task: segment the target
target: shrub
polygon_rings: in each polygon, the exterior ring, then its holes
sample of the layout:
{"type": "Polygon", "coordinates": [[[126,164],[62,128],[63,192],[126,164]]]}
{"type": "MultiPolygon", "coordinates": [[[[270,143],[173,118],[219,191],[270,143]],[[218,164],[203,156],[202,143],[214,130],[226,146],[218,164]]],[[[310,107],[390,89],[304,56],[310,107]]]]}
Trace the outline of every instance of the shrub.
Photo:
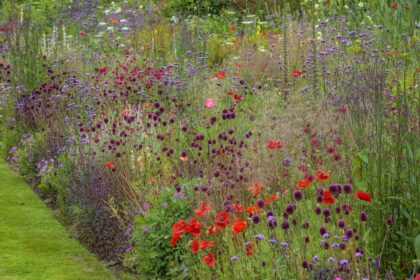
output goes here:
{"type": "Polygon", "coordinates": [[[144,213],[135,217],[134,231],[132,235],[132,247],[127,248],[127,253],[124,259],[124,265],[131,270],[142,275],[146,276],[150,279],[188,279],[189,270],[188,261],[189,254],[185,254],[186,249],[180,245],[174,248],[170,246],[171,230],[172,224],[178,220],[186,218],[190,215],[190,207],[188,202],[180,196],[175,197],[172,189],[166,188],[161,190],[158,199],[144,213]]]}

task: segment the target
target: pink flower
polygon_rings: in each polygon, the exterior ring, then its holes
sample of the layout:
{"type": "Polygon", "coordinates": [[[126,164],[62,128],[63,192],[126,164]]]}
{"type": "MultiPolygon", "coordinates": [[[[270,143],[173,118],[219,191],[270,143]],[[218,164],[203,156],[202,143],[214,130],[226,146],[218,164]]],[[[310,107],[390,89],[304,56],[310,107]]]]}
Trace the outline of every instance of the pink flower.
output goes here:
{"type": "Polygon", "coordinates": [[[216,106],[216,103],[214,99],[209,98],[209,99],[206,100],[205,103],[204,107],[208,109],[210,109],[216,106]]]}

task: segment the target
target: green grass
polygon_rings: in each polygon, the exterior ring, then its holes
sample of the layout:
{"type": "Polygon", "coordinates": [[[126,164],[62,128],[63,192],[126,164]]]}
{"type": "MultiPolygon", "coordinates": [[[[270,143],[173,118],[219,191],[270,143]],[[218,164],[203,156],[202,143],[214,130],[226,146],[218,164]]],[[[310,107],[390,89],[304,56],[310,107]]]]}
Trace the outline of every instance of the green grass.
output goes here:
{"type": "Polygon", "coordinates": [[[71,238],[66,230],[54,217],[52,213],[23,181],[0,161],[0,279],[5,280],[35,280],[40,279],[44,280],[51,279],[57,280],[66,279],[76,280],[93,279],[103,280],[116,278],[90,253],[75,240],[71,238]]]}

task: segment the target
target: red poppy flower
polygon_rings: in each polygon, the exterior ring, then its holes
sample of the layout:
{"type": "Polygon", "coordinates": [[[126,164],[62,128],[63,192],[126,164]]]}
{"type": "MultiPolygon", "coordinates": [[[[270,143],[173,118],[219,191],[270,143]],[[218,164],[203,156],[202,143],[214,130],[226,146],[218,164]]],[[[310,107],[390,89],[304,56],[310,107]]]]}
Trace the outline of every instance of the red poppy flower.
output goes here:
{"type": "Polygon", "coordinates": [[[228,91],[227,95],[228,94],[230,96],[234,96],[236,93],[232,91],[228,91]]]}
{"type": "Polygon", "coordinates": [[[217,72],[215,74],[216,79],[217,78],[222,79],[226,77],[225,73],[221,71],[217,72]]]}
{"type": "Polygon", "coordinates": [[[199,248],[200,250],[204,250],[208,247],[212,247],[214,246],[214,242],[213,240],[209,241],[208,241],[204,239],[202,240],[200,240],[199,244],[199,248]]]}
{"type": "Polygon", "coordinates": [[[393,9],[397,9],[398,8],[398,4],[397,3],[393,3],[389,6],[393,9]]]}
{"type": "Polygon", "coordinates": [[[175,246],[177,242],[180,238],[181,234],[187,231],[187,225],[185,221],[183,220],[179,220],[181,221],[175,222],[172,226],[172,238],[170,242],[171,246],[175,246]]]}
{"type": "Polygon", "coordinates": [[[215,257],[214,259],[214,254],[211,252],[209,252],[208,255],[204,256],[202,259],[204,263],[205,263],[209,266],[213,266],[216,262],[215,257]]]}
{"type": "Polygon", "coordinates": [[[86,35],[87,34],[83,31],[80,31],[79,33],[80,37],[81,35],[82,37],[86,35]]]}
{"type": "Polygon", "coordinates": [[[257,206],[253,206],[249,207],[244,211],[250,215],[252,215],[259,212],[260,210],[261,209],[257,206]]]}
{"type": "Polygon", "coordinates": [[[239,101],[243,99],[243,96],[240,94],[235,94],[234,96],[234,100],[237,101],[239,101]]]}
{"type": "Polygon", "coordinates": [[[335,200],[334,196],[332,195],[331,191],[327,190],[323,190],[322,201],[325,204],[333,204],[335,200]]]}
{"type": "Polygon", "coordinates": [[[220,226],[221,227],[226,227],[229,222],[229,213],[225,211],[223,211],[218,214],[215,220],[216,225],[220,226]]]}
{"type": "Polygon", "coordinates": [[[235,31],[236,28],[235,25],[233,25],[233,24],[229,26],[230,30],[235,31]]]}
{"type": "Polygon", "coordinates": [[[173,235],[175,234],[173,234],[171,239],[170,244],[173,248],[174,247],[179,239],[180,239],[180,235],[178,234],[173,235]]]}
{"type": "Polygon", "coordinates": [[[202,232],[201,231],[201,222],[196,221],[194,218],[191,218],[189,222],[189,224],[187,228],[187,232],[191,234],[192,237],[196,238],[200,236],[202,232]]]}
{"type": "Polygon", "coordinates": [[[186,220],[181,220],[177,222],[176,222],[172,225],[172,229],[173,233],[179,233],[177,234],[185,233],[187,230],[187,225],[185,221],[186,220]]]}
{"type": "Polygon", "coordinates": [[[218,226],[214,225],[210,225],[207,229],[206,233],[209,235],[212,235],[220,232],[221,230],[222,229],[218,226]]]}
{"type": "Polygon", "coordinates": [[[291,74],[292,74],[293,77],[299,77],[303,74],[302,73],[300,70],[294,69],[296,70],[293,70],[291,74]]]}
{"type": "Polygon", "coordinates": [[[194,239],[191,243],[191,252],[194,253],[198,252],[199,248],[199,241],[196,239],[194,239]]]}
{"type": "Polygon", "coordinates": [[[329,178],[329,173],[325,172],[321,170],[317,170],[316,172],[316,176],[317,180],[318,180],[320,181],[325,180],[329,178]]]}
{"type": "Polygon", "coordinates": [[[282,142],[279,140],[273,140],[269,139],[267,142],[267,147],[270,149],[281,149],[283,146],[282,142]]]}
{"type": "Polygon", "coordinates": [[[114,167],[114,163],[111,161],[107,161],[105,164],[106,167],[109,168],[113,168],[114,167]]]}
{"type": "Polygon", "coordinates": [[[259,194],[262,188],[262,185],[258,182],[256,182],[252,184],[246,189],[249,191],[253,194],[254,197],[257,197],[259,194]]]}
{"type": "Polygon", "coordinates": [[[201,217],[208,214],[210,212],[211,208],[211,207],[204,202],[201,202],[200,208],[195,209],[194,211],[198,217],[201,217]]]}
{"type": "Polygon", "coordinates": [[[244,211],[242,205],[238,204],[233,204],[231,205],[234,210],[235,208],[235,212],[237,213],[240,213],[244,211]]]}
{"type": "Polygon", "coordinates": [[[359,190],[356,194],[356,197],[362,200],[369,202],[371,201],[371,195],[368,193],[360,190],[360,192],[359,190]]]}
{"type": "Polygon", "coordinates": [[[237,218],[233,223],[231,227],[232,231],[237,234],[241,232],[247,227],[247,223],[246,222],[241,219],[243,218],[237,218]]]}
{"type": "Polygon", "coordinates": [[[307,179],[302,179],[298,181],[296,187],[296,188],[301,189],[303,189],[309,186],[310,185],[310,181],[307,179]]]}
{"type": "Polygon", "coordinates": [[[242,66],[242,64],[240,63],[235,63],[236,68],[241,68],[242,66]]]}
{"type": "Polygon", "coordinates": [[[268,205],[269,203],[276,200],[276,198],[277,198],[275,194],[270,195],[272,196],[267,197],[264,201],[264,206],[268,205]]]}

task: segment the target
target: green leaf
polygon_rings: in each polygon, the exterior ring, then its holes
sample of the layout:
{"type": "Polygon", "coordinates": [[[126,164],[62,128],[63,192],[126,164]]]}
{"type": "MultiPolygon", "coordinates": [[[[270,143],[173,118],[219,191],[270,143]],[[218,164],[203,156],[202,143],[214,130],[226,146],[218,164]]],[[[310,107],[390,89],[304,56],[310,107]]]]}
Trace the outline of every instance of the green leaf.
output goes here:
{"type": "Polygon", "coordinates": [[[417,235],[416,239],[415,237],[414,248],[416,253],[417,259],[420,259],[420,234],[418,235],[417,235]]]}
{"type": "Polygon", "coordinates": [[[360,159],[361,159],[363,163],[368,164],[369,162],[368,151],[365,149],[362,150],[357,154],[360,159]]]}

